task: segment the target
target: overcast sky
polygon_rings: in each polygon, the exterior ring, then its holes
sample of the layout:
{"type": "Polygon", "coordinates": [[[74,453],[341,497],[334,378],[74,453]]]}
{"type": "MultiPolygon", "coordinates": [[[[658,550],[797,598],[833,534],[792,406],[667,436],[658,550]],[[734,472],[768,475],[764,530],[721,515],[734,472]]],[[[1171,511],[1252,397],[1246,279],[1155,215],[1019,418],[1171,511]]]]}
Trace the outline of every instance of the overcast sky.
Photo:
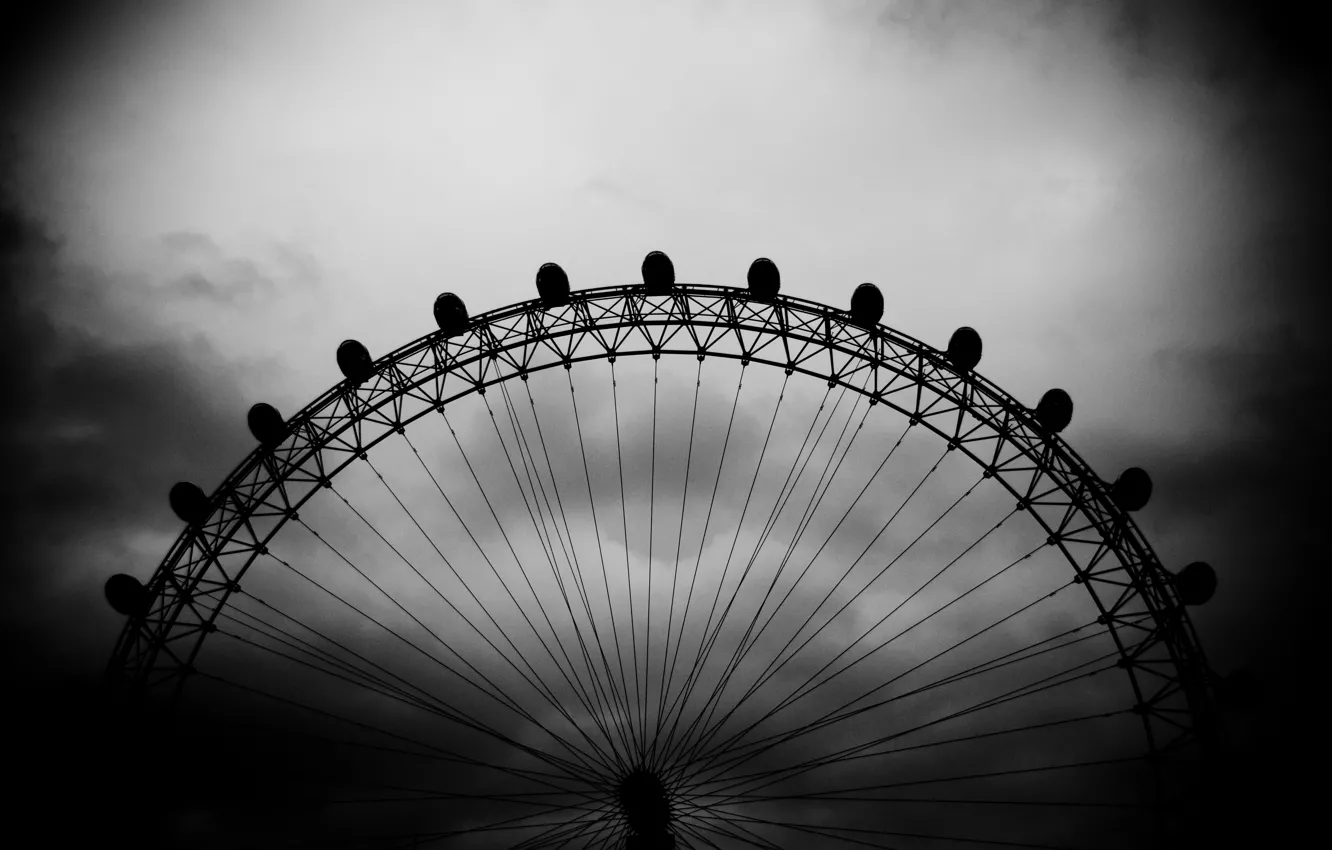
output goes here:
{"type": "Polygon", "coordinates": [[[1135,464],[1152,473],[1157,495],[1138,519],[1168,568],[1201,558],[1216,565],[1221,590],[1194,618],[1213,666],[1224,673],[1247,665],[1267,684],[1269,705],[1249,729],[1251,748],[1276,748],[1272,720],[1301,710],[1297,645],[1308,639],[1315,493],[1325,478],[1325,282],[1326,126],[1315,108],[1327,86],[1311,19],[1283,4],[1092,2],[615,2],[333,3],[239,2],[71,4],[57,12],[6,12],[4,101],[3,350],[12,375],[3,438],[9,482],[6,632],[41,681],[87,681],[100,674],[121,623],[101,597],[105,577],[120,571],[147,578],[179,529],[165,494],[181,478],[211,490],[252,446],[243,414],[262,399],[291,414],[339,378],[332,352],[344,337],[360,338],[375,356],[433,329],[429,308],[438,291],[457,291],[474,313],[531,297],[537,266],[559,261],[577,288],[634,282],[644,253],[666,250],[684,281],[739,285],[754,256],[774,258],[786,293],[845,307],[856,283],[875,281],[885,293],[885,324],[940,347],[957,325],[974,325],[986,340],[982,373],[1030,405],[1051,385],[1068,389],[1077,408],[1066,437],[1106,479],[1135,464]]]}

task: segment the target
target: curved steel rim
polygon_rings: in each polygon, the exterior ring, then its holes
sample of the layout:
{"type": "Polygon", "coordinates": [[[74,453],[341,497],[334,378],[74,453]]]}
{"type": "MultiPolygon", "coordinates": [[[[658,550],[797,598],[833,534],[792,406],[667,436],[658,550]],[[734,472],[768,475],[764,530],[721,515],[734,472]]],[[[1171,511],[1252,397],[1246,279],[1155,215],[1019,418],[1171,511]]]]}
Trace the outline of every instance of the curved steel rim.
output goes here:
{"type": "Polygon", "coordinates": [[[739,288],[677,283],[669,295],[648,295],[643,285],[595,288],[574,292],[566,304],[550,308],[537,298],[478,315],[456,336],[436,330],[378,359],[365,382],[340,381],[287,421],[288,435],[280,445],[255,448],[210,496],[208,517],[184,529],[148,582],[148,614],[128,621],[115,646],[107,675],[141,692],[171,682],[178,693],[219,613],[254,560],[299,508],[342,469],[385,438],[456,399],[501,382],[561,365],[633,355],[714,356],[773,366],[839,384],[900,412],[963,452],[1006,488],[1043,528],[1091,595],[1131,681],[1152,758],[1195,742],[1214,743],[1211,699],[1204,685],[1206,664],[1196,633],[1167,572],[1129,515],[1112,501],[1108,487],[1061,437],[1043,431],[1030,410],[979,374],[959,371],[941,351],[886,326],[858,327],[846,312],[812,301],[781,295],[762,300],[739,288]],[[1119,619],[1135,603],[1144,607],[1154,624],[1146,637],[1129,645],[1117,627],[1143,629],[1119,619]],[[867,378],[865,389],[850,384],[853,376],[867,378]],[[552,362],[536,363],[537,354],[554,355],[552,362]]]}

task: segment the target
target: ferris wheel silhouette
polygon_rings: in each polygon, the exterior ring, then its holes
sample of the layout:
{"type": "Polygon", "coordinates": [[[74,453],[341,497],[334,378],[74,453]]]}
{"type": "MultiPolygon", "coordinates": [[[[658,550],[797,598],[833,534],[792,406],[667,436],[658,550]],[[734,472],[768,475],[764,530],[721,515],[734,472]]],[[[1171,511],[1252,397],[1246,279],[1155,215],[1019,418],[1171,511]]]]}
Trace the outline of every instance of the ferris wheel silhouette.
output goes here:
{"type": "Polygon", "coordinates": [[[1055,388],[1029,408],[980,375],[981,336],[962,326],[942,351],[882,325],[883,296],[872,283],[856,287],[846,310],[781,294],[776,264],[756,259],[744,288],[679,283],[667,256],[653,251],[642,264],[642,283],[574,291],[559,265],[539,269],[536,298],[471,317],[458,295],[438,296],[435,330],[377,359],[353,339],[336,349],[343,379],[289,419],[265,403],[248,412],[257,446],[211,494],[188,482],[171,488],[170,505],[186,526],[147,582],[117,574],[105,584],[109,603],[127,617],[107,670],[115,690],[182,736],[210,704],[268,723],[337,756],[300,780],[302,815],[256,843],[404,847],[1137,847],[1186,829],[1192,783],[1217,757],[1212,678],[1186,609],[1212,597],[1217,577],[1202,561],[1167,571],[1131,517],[1152,495],[1149,475],[1136,467],[1103,481],[1060,435],[1074,414],[1070,396],[1055,388]]]}

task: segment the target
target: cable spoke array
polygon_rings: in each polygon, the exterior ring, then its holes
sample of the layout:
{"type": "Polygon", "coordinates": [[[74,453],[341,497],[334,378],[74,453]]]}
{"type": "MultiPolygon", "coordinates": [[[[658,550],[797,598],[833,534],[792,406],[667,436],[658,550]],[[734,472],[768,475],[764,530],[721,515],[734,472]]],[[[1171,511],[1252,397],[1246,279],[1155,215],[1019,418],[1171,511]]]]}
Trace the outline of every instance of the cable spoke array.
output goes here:
{"type": "Polygon", "coordinates": [[[278,724],[293,747],[337,751],[340,767],[314,776],[291,770],[286,790],[319,812],[321,846],[614,847],[634,834],[622,788],[635,769],[657,776],[670,807],[669,830],[678,847],[783,847],[1088,846],[1088,834],[1119,843],[1125,823],[1149,835],[1158,804],[1132,690],[1115,670],[1120,651],[1085,594],[1075,593],[1062,554],[1001,490],[927,432],[851,390],[728,361],[642,359],[596,364],[499,386],[456,404],[381,445],[324,487],[263,554],[224,610],[185,701],[217,702],[262,724],[278,724]]]}
{"type": "Polygon", "coordinates": [[[882,329],[867,332],[798,299],[749,300],[719,288],[688,286],[661,298],[627,290],[589,291],[566,306],[505,308],[459,332],[414,342],[302,412],[285,441],[249,458],[155,577],[153,607],[121,638],[116,659],[144,688],[175,687],[175,717],[203,719],[260,749],[269,796],[296,813],[282,838],[294,846],[523,848],[590,847],[1123,847],[1149,843],[1180,805],[1170,770],[1196,745],[1186,662],[1201,655],[1151,552],[1063,443],[1033,433],[1029,415],[980,378],[960,375],[919,344],[882,329]]]}

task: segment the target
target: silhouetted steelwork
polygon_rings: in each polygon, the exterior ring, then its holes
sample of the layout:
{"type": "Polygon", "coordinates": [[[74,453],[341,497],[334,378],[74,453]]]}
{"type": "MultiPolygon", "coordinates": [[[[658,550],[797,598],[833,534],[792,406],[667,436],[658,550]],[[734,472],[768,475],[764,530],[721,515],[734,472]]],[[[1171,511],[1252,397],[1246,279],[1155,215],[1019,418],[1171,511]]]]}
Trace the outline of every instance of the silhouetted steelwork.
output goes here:
{"type": "MultiPolygon", "coordinates": [[[[754,261],[746,289],[678,283],[669,257],[654,251],[643,261],[643,284],[571,291],[562,268],[547,263],[536,276],[540,297],[470,317],[457,295],[441,294],[433,307],[439,329],[374,360],[356,340],[343,342],[336,354],[344,379],[286,422],[270,405],[256,405],[248,419],[259,444],[209,497],[191,483],[171,489],[171,506],[187,525],[145,586],[127,576],[115,576],[105,590],[113,608],[130,616],[108,665],[111,677],[138,693],[179,687],[191,672],[202,643],[254,560],[325,484],[383,440],[462,397],[543,370],[593,360],[640,355],[728,358],[819,378],[892,408],[968,457],[1041,527],[1097,607],[1099,624],[1111,635],[1136,699],[1149,752],[1157,760],[1200,740],[1211,747],[1214,727],[1206,661],[1184,606],[1205,603],[1216,587],[1215,572],[1198,562],[1175,575],[1164,568],[1129,515],[1151,497],[1151,479],[1134,467],[1108,485],[1057,435],[1071,422],[1072,402],[1062,390],[1050,390],[1030,409],[975,372],[981,351],[980,335],[960,327],[944,352],[879,324],[884,297],[871,283],[856,288],[848,311],[780,294],[777,267],[766,259],[754,261]]],[[[619,792],[633,830],[645,836],[664,834],[670,811],[654,775],[626,777],[619,792]]]]}

